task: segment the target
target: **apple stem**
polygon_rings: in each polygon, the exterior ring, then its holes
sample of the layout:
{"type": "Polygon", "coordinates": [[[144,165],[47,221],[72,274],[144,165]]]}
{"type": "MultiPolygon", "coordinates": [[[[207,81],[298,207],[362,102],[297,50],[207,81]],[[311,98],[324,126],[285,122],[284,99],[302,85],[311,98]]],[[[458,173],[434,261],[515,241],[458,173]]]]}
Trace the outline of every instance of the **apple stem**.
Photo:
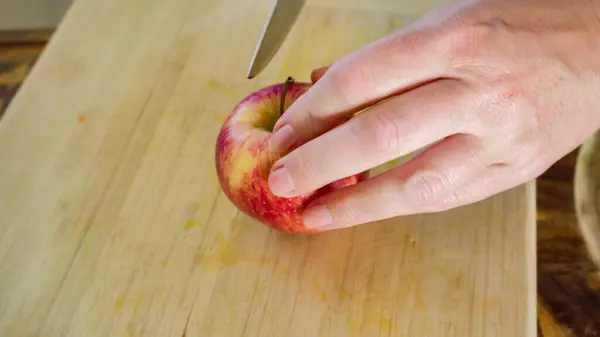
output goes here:
{"type": "Polygon", "coordinates": [[[284,84],[281,100],[280,107],[280,116],[283,115],[285,107],[285,101],[287,92],[290,86],[294,81],[294,80],[291,76],[287,78],[284,84]]]}

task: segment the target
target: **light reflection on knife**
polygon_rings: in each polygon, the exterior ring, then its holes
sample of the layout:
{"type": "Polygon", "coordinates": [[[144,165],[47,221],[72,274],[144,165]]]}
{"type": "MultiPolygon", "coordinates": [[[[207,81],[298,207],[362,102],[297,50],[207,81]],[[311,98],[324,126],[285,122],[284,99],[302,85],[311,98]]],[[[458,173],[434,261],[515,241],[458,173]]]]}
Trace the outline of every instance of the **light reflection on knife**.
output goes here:
{"type": "Polygon", "coordinates": [[[258,75],[268,64],[274,56],[282,44],[294,24],[306,1],[307,0],[276,0],[273,10],[265,26],[259,43],[256,49],[248,71],[248,79],[251,79],[258,75]]]}

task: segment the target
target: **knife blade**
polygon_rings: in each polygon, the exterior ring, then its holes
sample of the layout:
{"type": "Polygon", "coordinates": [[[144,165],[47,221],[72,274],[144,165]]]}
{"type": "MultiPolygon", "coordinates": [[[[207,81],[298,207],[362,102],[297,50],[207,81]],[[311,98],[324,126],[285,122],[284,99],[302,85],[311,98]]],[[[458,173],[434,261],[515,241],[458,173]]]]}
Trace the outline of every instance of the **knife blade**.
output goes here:
{"type": "Polygon", "coordinates": [[[306,0],[276,0],[276,2],[270,16],[265,25],[259,42],[255,50],[248,72],[248,79],[251,79],[258,75],[269,63],[277,52],[291,29],[305,4],[306,0]]]}

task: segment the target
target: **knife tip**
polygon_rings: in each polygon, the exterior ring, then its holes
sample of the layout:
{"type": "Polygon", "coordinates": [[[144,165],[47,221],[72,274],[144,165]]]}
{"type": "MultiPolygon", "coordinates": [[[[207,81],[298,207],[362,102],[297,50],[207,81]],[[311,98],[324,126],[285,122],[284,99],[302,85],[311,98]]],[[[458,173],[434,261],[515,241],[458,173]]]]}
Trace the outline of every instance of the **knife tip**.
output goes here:
{"type": "Polygon", "coordinates": [[[252,70],[250,70],[247,75],[247,79],[251,79],[255,78],[257,74],[256,75],[256,71],[252,70]]]}

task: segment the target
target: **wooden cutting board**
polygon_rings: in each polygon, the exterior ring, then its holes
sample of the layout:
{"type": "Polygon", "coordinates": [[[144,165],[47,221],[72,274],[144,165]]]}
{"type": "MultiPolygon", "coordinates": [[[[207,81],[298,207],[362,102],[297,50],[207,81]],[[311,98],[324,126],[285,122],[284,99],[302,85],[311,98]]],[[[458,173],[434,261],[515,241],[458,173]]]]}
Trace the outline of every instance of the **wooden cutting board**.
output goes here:
{"type": "Polygon", "coordinates": [[[225,117],[238,101],[253,91],[291,76],[306,81],[312,68],[331,63],[344,54],[406,25],[426,10],[422,1],[311,1],[271,65],[253,82],[245,78],[247,67],[272,4],[271,0],[103,0],[79,0],[72,8],[0,123],[0,262],[0,335],[7,337],[211,336],[391,336],[530,337],[535,335],[535,211],[533,182],[477,204],[438,214],[402,217],[316,236],[296,237],[275,232],[239,213],[220,191],[213,162],[215,138],[225,117]]]}

